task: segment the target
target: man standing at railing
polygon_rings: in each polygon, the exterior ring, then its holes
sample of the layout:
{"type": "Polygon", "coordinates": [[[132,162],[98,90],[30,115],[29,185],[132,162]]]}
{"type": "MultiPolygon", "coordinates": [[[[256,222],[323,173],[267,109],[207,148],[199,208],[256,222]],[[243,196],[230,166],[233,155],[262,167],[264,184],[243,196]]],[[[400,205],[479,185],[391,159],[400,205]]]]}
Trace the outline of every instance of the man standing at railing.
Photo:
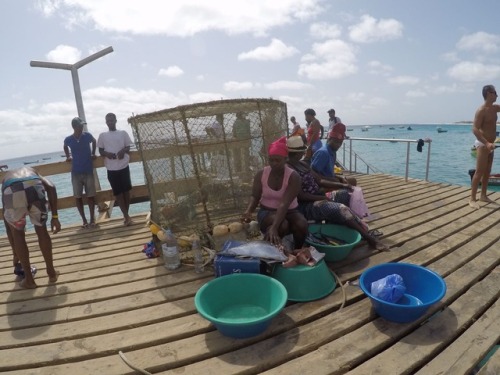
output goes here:
{"type": "Polygon", "coordinates": [[[328,132],[330,132],[335,124],[340,123],[342,122],[340,118],[335,116],[336,112],[334,109],[330,109],[327,113],[329,114],[329,125],[328,132]]]}
{"type": "Polygon", "coordinates": [[[132,142],[127,132],[123,130],[116,130],[117,119],[115,113],[109,113],[104,117],[109,130],[110,131],[99,134],[97,145],[100,154],[104,159],[104,163],[107,169],[107,174],[112,190],[124,217],[124,225],[129,226],[133,223],[129,215],[130,197],[130,191],[132,188],[129,164],[129,153],[132,142]]]}
{"type": "Polygon", "coordinates": [[[488,182],[492,167],[495,146],[497,114],[500,110],[500,105],[493,104],[496,100],[498,96],[494,86],[492,85],[487,85],[483,87],[482,94],[485,102],[476,110],[472,131],[476,138],[475,145],[477,151],[476,170],[471,183],[471,194],[469,204],[472,208],[479,209],[480,207],[476,199],[477,190],[480,182],[481,188],[480,201],[490,203],[494,202],[487,195],[488,182]]]}
{"type": "Polygon", "coordinates": [[[83,228],[96,228],[95,217],[95,197],[96,193],[95,182],[93,171],[93,161],[96,157],[96,139],[89,133],[83,131],[85,123],[81,118],[76,117],[72,119],[73,134],[65,138],[63,147],[66,157],[66,161],[72,163],[71,179],[73,188],[73,193],[76,200],[76,206],[83,221],[83,228]],[[90,215],[90,224],[88,223],[85,215],[82,196],[85,189],[90,215]]]}

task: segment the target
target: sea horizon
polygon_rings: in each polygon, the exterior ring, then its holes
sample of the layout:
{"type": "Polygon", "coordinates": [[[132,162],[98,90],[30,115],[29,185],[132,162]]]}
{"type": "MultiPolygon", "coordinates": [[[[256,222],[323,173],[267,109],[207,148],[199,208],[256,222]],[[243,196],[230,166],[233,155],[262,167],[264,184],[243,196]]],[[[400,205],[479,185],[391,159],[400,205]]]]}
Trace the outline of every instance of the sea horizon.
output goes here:
{"type": "MultiPolygon", "coordinates": [[[[432,139],[429,173],[429,181],[445,183],[463,186],[470,186],[470,177],[467,170],[475,168],[475,158],[470,152],[475,139],[470,129],[462,124],[436,124],[398,124],[370,125],[369,131],[361,131],[361,127],[367,125],[353,126],[348,135],[354,138],[401,139],[418,140],[428,138],[432,139]],[[438,133],[436,128],[445,126],[448,131],[444,133],[438,133]],[[412,131],[406,128],[411,125],[412,131]]],[[[353,150],[364,160],[369,160],[371,165],[383,173],[392,175],[405,176],[406,143],[352,140],[353,150]]],[[[63,152],[60,150],[41,154],[28,155],[2,161],[0,164],[7,164],[11,169],[23,166],[25,162],[37,162],[26,166],[31,166],[64,161],[63,152]]],[[[409,178],[425,180],[426,162],[429,144],[425,144],[422,152],[417,152],[415,143],[410,143],[410,149],[409,178]]],[[[66,173],[47,177],[56,185],[59,196],[72,196],[70,173],[66,173]]],[[[81,219],[76,208],[61,210],[59,217],[63,225],[72,225],[80,223],[81,219]]],[[[130,163],[131,169],[132,185],[145,184],[144,172],[142,163],[130,163]]],[[[97,170],[102,189],[110,189],[105,167],[97,170]]],[[[140,213],[150,211],[150,202],[131,205],[131,213],[140,213]]],[[[500,156],[494,160],[492,173],[500,173],[500,156]]],[[[367,168],[358,160],[358,172],[365,173],[367,168]]],[[[122,216],[120,211],[117,207],[113,212],[113,217],[122,216]]],[[[339,150],[337,158],[342,162],[344,152],[339,150]]],[[[0,234],[4,234],[3,220],[0,224],[0,234]]],[[[489,187],[493,191],[500,191],[500,187],[489,187]]],[[[347,159],[345,167],[350,167],[347,159]]],[[[88,207],[85,211],[88,219],[88,207]]],[[[345,142],[347,146],[351,142],[345,142]]]]}

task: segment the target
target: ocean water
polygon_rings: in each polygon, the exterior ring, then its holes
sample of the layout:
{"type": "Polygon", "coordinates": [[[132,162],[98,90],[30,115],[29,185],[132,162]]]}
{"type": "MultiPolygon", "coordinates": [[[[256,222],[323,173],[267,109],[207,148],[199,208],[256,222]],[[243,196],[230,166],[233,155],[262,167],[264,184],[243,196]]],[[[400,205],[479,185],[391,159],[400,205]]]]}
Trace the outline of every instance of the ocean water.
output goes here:
{"type": "MultiPolygon", "coordinates": [[[[410,139],[414,140],[430,138],[432,140],[428,181],[448,183],[463,186],[470,186],[470,179],[468,171],[475,168],[476,159],[471,152],[471,148],[475,140],[471,130],[473,125],[448,125],[436,124],[432,125],[404,124],[399,125],[371,125],[368,131],[361,131],[362,127],[354,126],[346,134],[351,137],[398,139],[410,139]],[[448,132],[442,133],[437,132],[438,126],[448,132]],[[413,130],[406,130],[410,125],[413,130]]],[[[405,176],[407,144],[387,142],[352,140],[352,146],[353,150],[376,169],[384,173],[401,176],[405,176]]],[[[426,164],[428,151],[428,144],[424,144],[422,152],[417,152],[417,143],[410,143],[409,178],[425,179],[426,164]]],[[[500,155],[496,155],[491,173],[500,173],[500,155]]],[[[366,168],[363,163],[358,160],[357,167],[358,172],[366,173],[366,168]]],[[[343,153],[339,150],[338,155],[339,160],[343,161],[343,153]]],[[[499,191],[498,187],[490,187],[490,190],[499,191]]],[[[346,156],[346,163],[349,167],[349,160],[346,156]]],[[[344,143],[349,144],[348,140],[344,143]]]]}
{"type": "MultiPolygon", "coordinates": [[[[470,186],[470,178],[467,170],[475,168],[476,159],[470,152],[475,139],[471,131],[471,125],[434,124],[430,125],[408,124],[395,125],[373,125],[365,132],[361,130],[363,126],[353,126],[346,134],[352,137],[368,138],[407,139],[415,140],[428,138],[432,139],[430,162],[429,181],[447,183],[465,186],[470,186]],[[437,133],[438,126],[445,129],[446,133],[437,133]],[[406,130],[410,125],[413,130],[406,130]]],[[[405,165],[407,149],[406,143],[396,143],[377,141],[369,141],[353,140],[352,145],[354,151],[376,169],[384,173],[401,176],[405,176],[405,165]]],[[[0,161],[0,164],[6,164],[11,169],[24,166],[27,161],[29,166],[58,162],[64,160],[61,150],[45,154],[0,161]]],[[[425,171],[428,148],[428,144],[424,145],[422,153],[418,152],[416,143],[411,143],[410,149],[409,178],[425,179],[425,171]]],[[[68,196],[72,194],[72,189],[69,173],[47,177],[56,185],[59,196],[68,196]]],[[[59,210],[59,216],[62,226],[82,223],[76,208],[59,210]]],[[[145,184],[143,168],[141,163],[130,164],[133,185],[145,184]]],[[[130,213],[134,214],[146,212],[150,209],[150,202],[131,205],[130,213]]],[[[110,189],[105,168],[99,168],[98,174],[102,189],[110,189]]],[[[500,155],[496,156],[493,167],[492,173],[500,173],[500,155]]],[[[366,167],[358,159],[357,168],[358,172],[366,172],[366,167]]],[[[111,217],[121,217],[120,209],[116,206],[111,217]]],[[[5,235],[4,223],[0,220],[0,235],[5,235]]],[[[343,151],[338,151],[338,158],[342,163],[343,157],[343,151]]],[[[500,187],[489,187],[494,191],[500,191],[500,187]]],[[[33,227],[29,223],[27,231],[32,231],[33,227]]],[[[348,155],[345,163],[349,165],[348,155]]],[[[87,217],[89,208],[85,207],[87,217]]]]}
{"type": "MultiPolygon", "coordinates": [[[[9,169],[13,169],[24,166],[33,166],[64,161],[65,157],[62,151],[48,153],[0,161],[0,165],[7,165],[9,169]]],[[[59,197],[72,196],[72,191],[71,177],[70,173],[65,173],[60,175],[46,176],[57,188],[57,193],[59,197]]],[[[59,219],[63,228],[68,225],[81,224],[82,220],[76,208],[70,208],[68,209],[58,210],[59,219]]],[[[130,166],[132,185],[143,185],[145,182],[142,163],[131,163],[130,166]]],[[[150,207],[150,202],[132,204],[129,211],[132,215],[149,211],[150,207]]],[[[105,168],[99,168],[97,171],[101,188],[105,190],[111,189],[107,178],[107,173],[105,168]]],[[[122,217],[119,207],[115,207],[112,212],[112,218],[122,217]]],[[[3,220],[0,220],[0,235],[5,235],[5,226],[3,220]]],[[[33,227],[28,218],[27,231],[34,231],[33,227]]],[[[87,220],[89,220],[89,215],[88,206],[84,207],[87,220]]],[[[98,214],[96,210],[96,218],[98,214]]]]}

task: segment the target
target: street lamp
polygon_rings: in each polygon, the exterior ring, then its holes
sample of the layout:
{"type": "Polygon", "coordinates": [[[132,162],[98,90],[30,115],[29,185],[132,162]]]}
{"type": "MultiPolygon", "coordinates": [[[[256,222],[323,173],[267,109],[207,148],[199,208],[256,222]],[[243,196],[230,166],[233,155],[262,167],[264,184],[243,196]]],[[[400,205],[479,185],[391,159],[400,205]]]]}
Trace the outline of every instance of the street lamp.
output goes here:
{"type": "MultiPolygon", "coordinates": [[[[71,71],[72,78],[78,115],[85,122],[84,131],[88,132],[86,121],[78,74],[78,69],[83,66],[109,53],[113,52],[113,48],[110,46],[85,58],[73,64],[58,63],[54,62],[34,61],[35,60],[30,61],[30,67],[36,67],[49,68],[67,70],[71,71]]],[[[99,191],[101,190],[99,179],[95,168],[93,172],[95,178],[96,190],[99,191]]],[[[102,210],[104,206],[101,204],[99,208],[102,210]]]]}
{"type": "MultiPolygon", "coordinates": [[[[78,73],[78,69],[83,66],[99,58],[104,56],[109,53],[113,52],[113,48],[110,46],[83,59],[73,64],[58,63],[54,62],[34,61],[35,60],[30,61],[30,67],[36,67],[49,68],[66,70],[70,70],[72,77],[76,103],[77,107],[78,117],[79,117],[86,122],[86,120],[80,86],[78,73]]],[[[83,130],[88,131],[86,123],[83,130]]]]}

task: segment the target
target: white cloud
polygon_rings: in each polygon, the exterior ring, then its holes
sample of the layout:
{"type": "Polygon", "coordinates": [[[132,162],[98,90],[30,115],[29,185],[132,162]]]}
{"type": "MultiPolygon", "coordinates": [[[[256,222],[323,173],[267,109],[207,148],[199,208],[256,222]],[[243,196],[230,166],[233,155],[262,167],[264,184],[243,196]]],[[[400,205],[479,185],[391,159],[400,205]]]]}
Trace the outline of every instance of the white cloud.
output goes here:
{"type": "Polygon", "coordinates": [[[321,0],[254,0],[250,2],[219,0],[213,0],[209,2],[198,0],[169,1],[157,0],[144,0],[140,1],[130,0],[40,0],[37,8],[47,16],[59,16],[66,22],[69,27],[84,23],[89,23],[97,29],[122,33],[149,35],[155,34],[184,37],[191,36],[204,31],[217,30],[232,34],[249,33],[263,35],[273,28],[279,26],[290,25],[299,20],[303,21],[311,18],[322,11],[321,0]]]}
{"type": "Polygon", "coordinates": [[[238,60],[242,60],[277,61],[290,57],[299,52],[296,48],[292,46],[288,46],[279,39],[273,38],[271,42],[268,46],[258,47],[253,50],[246,52],[240,53],[238,56],[238,60]]]}
{"type": "Polygon", "coordinates": [[[205,79],[204,75],[200,74],[201,75],[197,75],[196,78],[198,81],[204,81],[205,79]]]}
{"type": "Polygon", "coordinates": [[[427,93],[421,90],[409,90],[405,95],[408,97],[414,97],[412,98],[422,97],[426,97],[427,95],[427,93]]]}
{"type": "Polygon", "coordinates": [[[361,18],[361,22],[353,26],[349,27],[349,36],[352,41],[360,43],[368,43],[380,41],[384,41],[397,39],[402,36],[403,28],[402,23],[394,19],[381,19],[377,21],[376,19],[368,15],[363,15],[361,18]]]}
{"type": "Polygon", "coordinates": [[[483,32],[476,32],[476,33],[468,35],[462,37],[457,44],[457,48],[460,50],[477,50],[489,53],[498,51],[500,48],[500,36],[483,32]]]}
{"type": "Polygon", "coordinates": [[[397,77],[392,77],[388,80],[391,84],[402,85],[414,85],[419,83],[419,78],[411,76],[395,76],[397,77]]]}
{"type": "Polygon", "coordinates": [[[392,66],[385,64],[384,64],[379,61],[375,60],[368,62],[368,71],[370,74],[377,75],[387,75],[393,70],[392,66]]]}
{"type": "Polygon", "coordinates": [[[473,62],[465,61],[457,64],[448,69],[447,74],[452,78],[460,81],[467,82],[484,82],[490,80],[496,79],[500,77],[500,66],[496,65],[489,65],[478,62],[473,62]]]}
{"type": "Polygon", "coordinates": [[[226,99],[228,98],[224,95],[220,93],[202,92],[201,92],[189,95],[190,102],[193,103],[208,102],[206,101],[221,100],[226,99]]]}
{"type": "Polygon", "coordinates": [[[275,81],[277,82],[273,82],[265,84],[264,83],[264,87],[269,90],[298,90],[309,89],[313,87],[313,85],[301,82],[295,81],[275,81]]]}
{"type": "Polygon", "coordinates": [[[81,51],[74,47],[66,45],[58,45],[56,48],[47,53],[46,57],[48,61],[60,63],[64,63],[73,64],[81,59],[81,51]]]}
{"type": "Polygon", "coordinates": [[[223,86],[225,91],[235,91],[248,90],[253,88],[253,83],[248,81],[242,82],[233,81],[229,81],[223,84],[223,86]]]}
{"type": "Polygon", "coordinates": [[[164,69],[163,68],[159,70],[158,74],[161,76],[174,77],[178,77],[184,74],[184,71],[179,67],[175,65],[173,66],[169,66],[168,68],[164,69]]]}
{"type": "Polygon", "coordinates": [[[448,52],[443,54],[442,54],[441,58],[445,61],[451,62],[455,62],[453,63],[460,61],[456,52],[448,52]]]}
{"type": "Polygon", "coordinates": [[[357,72],[355,48],[341,40],[330,40],[320,43],[313,43],[312,52],[306,55],[302,58],[302,62],[299,66],[298,74],[305,76],[311,79],[336,79],[351,75],[357,72]]]}
{"type": "Polygon", "coordinates": [[[360,92],[356,93],[349,93],[346,98],[350,101],[355,102],[357,102],[365,100],[367,94],[360,92]]]}
{"type": "Polygon", "coordinates": [[[319,23],[315,23],[310,26],[310,33],[312,37],[319,39],[338,39],[341,35],[341,26],[334,24],[333,25],[325,22],[321,22],[319,23]]]}

